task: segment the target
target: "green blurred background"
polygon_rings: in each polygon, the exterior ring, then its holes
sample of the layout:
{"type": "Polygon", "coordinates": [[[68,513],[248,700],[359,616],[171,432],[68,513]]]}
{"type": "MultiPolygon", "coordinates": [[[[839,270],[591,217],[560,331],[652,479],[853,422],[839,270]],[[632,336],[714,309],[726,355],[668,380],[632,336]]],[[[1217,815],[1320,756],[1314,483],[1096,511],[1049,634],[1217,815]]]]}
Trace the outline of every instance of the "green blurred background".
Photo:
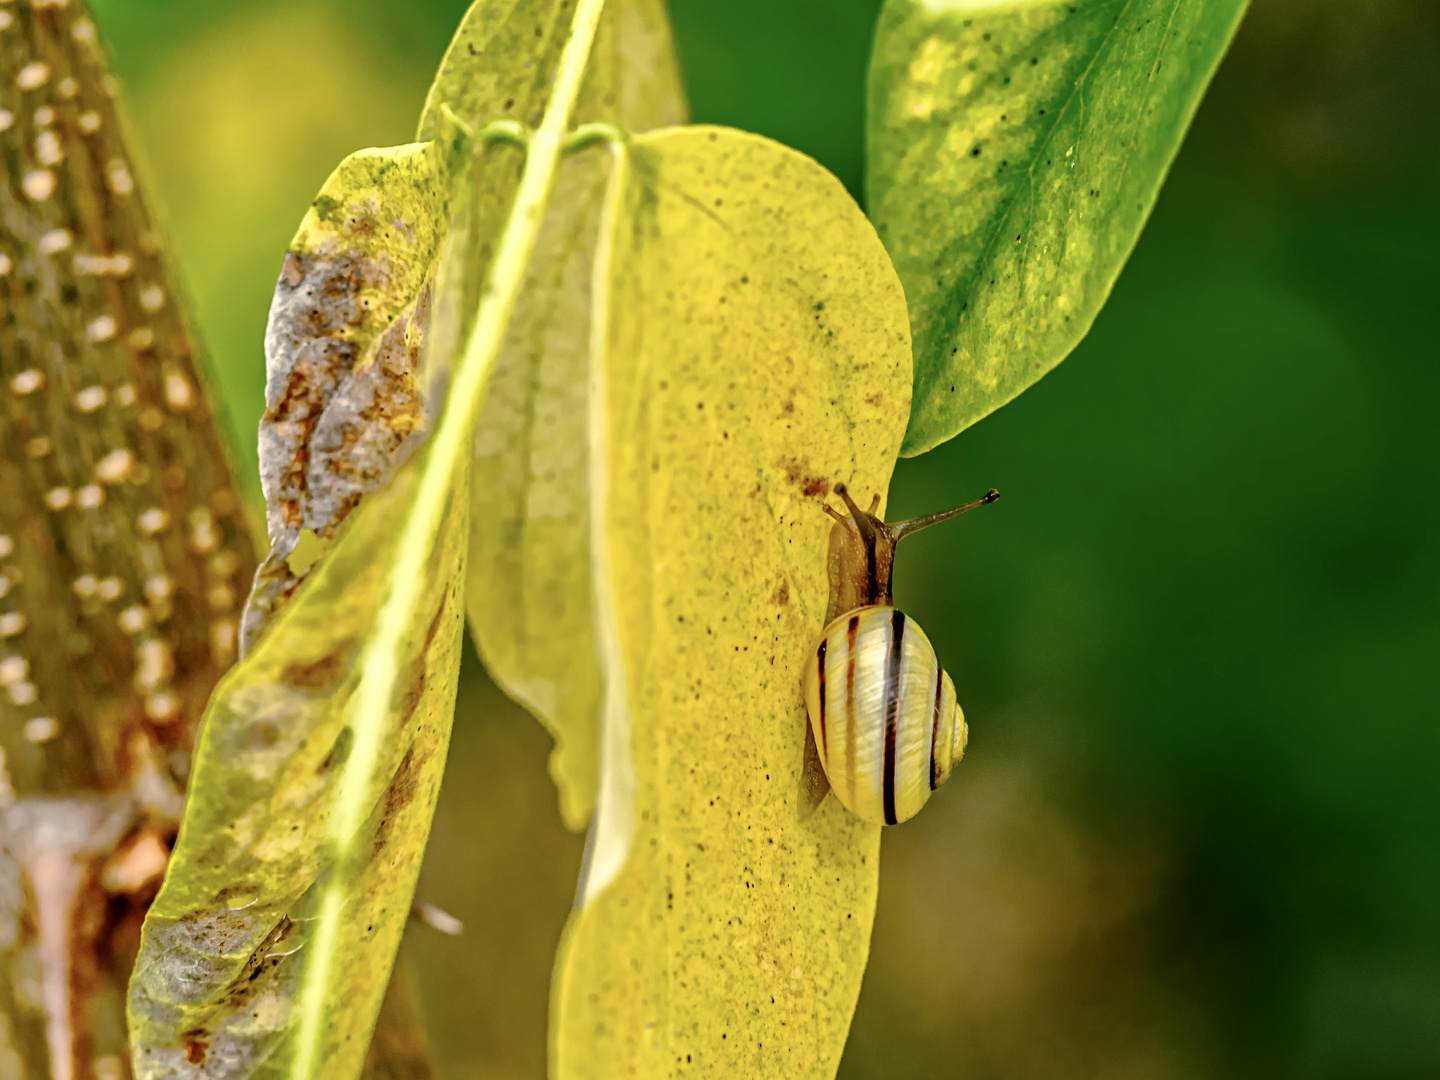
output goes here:
{"type": "MultiPolygon", "coordinates": [[[[966,764],[923,816],[886,834],[873,954],[840,1076],[868,1077],[1437,1077],[1440,1073],[1440,357],[1434,325],[1440,312],[1440,5],[1431,0],[1256,0],[1113,299],[1073,358],[1023,397],[939,450],[899,466],[890,504],[896,516],[944,507],[995,484],[1006,496],[996,508],[912,540],[898,571],[897,599],[926,628],[959,685],[973,733],[966,764]]],[[[96,0],[163,217],[249,467],[263,388],[262,331],[281,252],[332,165],[352,149],[406,141],[463,0],[299,0],[198,5],[187,0],[96,0]]],[[[406,944],[413,978],[450,1077],[542,1077],[550,959],[568,907],[582,842],[561,829],[544,768],[547,738],[467,663],[450,767],[420,892],[467,922],[458,942],[417,927],[406,944]]],[[[876,0],[671,0],[695,118],[761,131],[817,156],[860,194],[863,77],[876,0]]]]}

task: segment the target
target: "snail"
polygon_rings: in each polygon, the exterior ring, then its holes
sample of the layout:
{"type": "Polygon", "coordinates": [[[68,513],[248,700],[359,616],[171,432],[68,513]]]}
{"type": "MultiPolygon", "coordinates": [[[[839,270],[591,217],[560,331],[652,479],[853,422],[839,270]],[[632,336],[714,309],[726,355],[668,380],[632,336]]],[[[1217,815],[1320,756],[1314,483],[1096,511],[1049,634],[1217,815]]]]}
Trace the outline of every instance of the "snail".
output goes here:
{"type": "MultiPolygon", "coordinates": [[[[964,754],[968,731],[951,677],[940,666],[931,643],[919,626],[892,605],[892,575],[895,547],[901,539],[923,528],[995,501],[1000,495],[994,488],[978,499],[946,511],[888,525],[874,514],[880,501],[877,494],[868,513],[857,506],[842,483],[833,488],[850,510],[848,518],[827,505],[823,508],[836,520],[829,543],[830,597],[826,625],[806,667],[804,690],[814,751],[829,787],[849,810],[870,823],[896,824],[915,816],[964,754]]],[[[810,778],[811,796],[816,806],[824,794],[824,781],[817,776],[810,778]]]]}

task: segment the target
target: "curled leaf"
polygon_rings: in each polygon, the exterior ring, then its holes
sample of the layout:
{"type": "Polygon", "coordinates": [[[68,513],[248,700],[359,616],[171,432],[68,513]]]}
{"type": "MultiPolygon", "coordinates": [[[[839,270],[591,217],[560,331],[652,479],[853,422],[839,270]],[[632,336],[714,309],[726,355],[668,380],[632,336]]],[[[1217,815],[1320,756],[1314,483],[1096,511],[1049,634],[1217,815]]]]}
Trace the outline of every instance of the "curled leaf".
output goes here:
{"type": "MultiPolygon", "coordinates": [[[[593,806],[597,779],[600,682],[593,637],[588,551],[586,400],[592,262],[607,173],[605,154],[592,148],[563,164],[477,427],[467,602],[471,631],[492,677],[546,725],[556,740],[550,763],[566,825],[583,829],[593,806]]],[[[576,110],[577,122],[605,121],[635,132],[683,122],[685,106],[663,1],[611,0],[606,7],[576,110]]]]}
{"type": "MultiPolygon", "coordinates": [[[[361,360],[400,325],[395,305],[415,296],[436,268],[423,255],[404,259],[404,275],[393,276],[391,233],[373,245],[302,229],[301,244],[330,262],[358,250],[362,272],[343,275],[333,297],[320,283],[297,304],[321,333],[307,336],[299,323],[271,356],[271,376],[287,390],[272,396],[271,433],[280,444],[268,465],[267,494],[283,528],[295,528],[284,486],[303,465],[305,501],[337,539],[296,589],[264,591],[282,579],[272,551],[273,578],[260,575],[251,614],[275,620],[214,695],[197,755],[194,789],[166,884],[147,918],[129,999],[135,1067],[141,1076],[282,1077],[291,1080],[355,1076],[361,1067],[412,897],[447,744],[458,667],[471,441],[478,410],[531,254],[603,2],[579,0],[560,58],[540,134],[519,178],[466,155],[442,168],[463,181],[459,213],[440,251],[437,314],[423,376],[454,377],[433,434],[420,452],[399,465],[414,434],[396,419],[420,415],[417,395],[394,394],[395,413],[384,414],[379,389],[359,408],[340,391],[375,365],[361,360]],[[317,449],[338,468],[340,497],[307,472],[317,449]],[[337,447],[314,440],[336,405],[347,440],[337,447]],[[323,377],[315,402],[291,392],[307,364],[323,377]],[[468,290],[483,280],[472,315],[466,315],[468,290]],[[364,468],[343,476],[346,449],[364,468]],[[370,469],[367,439],[382,448],[370,469]],[[300,403],[293,417],[278,408],[293,398],[300,403]],[[502,218],[486,219],[496,204],[509,208],[502,218]]],[[[372,239],[393,208],[385,200],[424,190],[421,167],[360,193],[346,231],[372,239]]],[[[427,146],[382,153],[386,167],[429,154],[433,176],[457,141],[447,134],[427,146]]],[[[431,223],[431,250],[451,215],[431,223]]],[[[464,134],[452,111],[440,110],[451,130],[464,134]]],[[[409,236],[410,254],[426,249],[409,236]]],[[[412,378],[420,349],[409,355],[412,378]]]]}
{"type": "Polygon", "coordinates": [[[473,315],[476,295],[519,178],[519,153],[510,147],[476,147],[469,136],[493,120],[526,116],[543,106],[572,12],[561,0],[503,4],[498,0],[480,0],[467,12],[428,96],[417,144],[356,153],[340,164],[321,190],[291,244],[275,291],[266,336],[266,410],[260,426],[260,461],[272,550],[261,566],[242,622],[242,649],[250,648],[276,616],[350,512],[386,480],[424,436],[447,373],[422,358],[453,356],[473,315]],[[425,345],[443,237],[464,237],[452,264],[442,347],[425,345]],[[309,553],[299,546],[311,533],[318,542],[309,553]],[[452,207],[454,190],[470,196],[452,207]]]}
{"type": "Polygon", "coordinates": [[[463,486],[457,484],[395,663],[403,676],[387,713],[388,734],[367,788],[364,855],[355,866],[338,863],[329,828],[338,784],[358,735],[350,723],[363,671],[356,662],[371,635],[379,596],[391,569],[399,526],[409,512],[429,455],[421,455],[365,501],[277,621],[215,691],[196,750],[191,796],[166,882],[148,915],[128,1001],[135,1071],[140,1078],[289,1076],[303,1014],[299,1006],[322,887],[337,877],[346,897],[338,964],[327,975],[336,992],[320,1003],[318,1022],[330,1076],[358,1074],[407,915],[443,767],[459,663],[465,514],[463,486]]]}

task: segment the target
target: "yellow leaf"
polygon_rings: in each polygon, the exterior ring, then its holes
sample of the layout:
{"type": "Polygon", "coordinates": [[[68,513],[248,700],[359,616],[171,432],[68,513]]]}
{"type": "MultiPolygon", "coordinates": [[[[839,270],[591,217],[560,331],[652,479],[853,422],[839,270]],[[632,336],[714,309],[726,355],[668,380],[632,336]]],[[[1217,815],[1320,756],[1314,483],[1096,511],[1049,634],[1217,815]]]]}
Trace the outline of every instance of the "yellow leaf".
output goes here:
{"type": "Polygon", "coordinates": [[[606,692],[600,792],[579,902],[558,958],[552,1027],[553,1072],[563,1080],[621,1076],[830,1077],[838,1064],[866,960],[875,900],[879,832],[831,800],[802,821],[801,774],[806,727],[800,675],[827,610],[825,494],[837,479],[866,496],[886,489],[908,416],[911,370],[907,315],[901,286],[872,228],[836,179],[807,157],[759,137],[722,129],[683,127],[636,138],[614,172],[597,262],[597,320],[591,387],[593,561],[606,692]]]}

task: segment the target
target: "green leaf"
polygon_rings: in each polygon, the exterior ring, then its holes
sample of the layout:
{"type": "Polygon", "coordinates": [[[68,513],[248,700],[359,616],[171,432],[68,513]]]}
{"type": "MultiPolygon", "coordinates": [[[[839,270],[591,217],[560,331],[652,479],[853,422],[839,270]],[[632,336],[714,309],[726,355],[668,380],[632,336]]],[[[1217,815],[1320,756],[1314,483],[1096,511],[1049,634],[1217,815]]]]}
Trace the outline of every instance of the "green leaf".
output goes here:
{"type": "Polygon", "coordinates": [[[434,138],[445,108],[474,131],[497,119],[512,120],[531,127],[539,124],[572,15],[568,0],[476,0],[466,12],[446,52],[423,107],[417,137],[422,140],[434,138]]]}
{"type": "Polygon", "coordinates": [[[328,1077],[358,1074],[411,902],[448,743],[461,643],[461,601],[466,514],[463,466],[435,529],[433,550],[390,659],[399,674],[394,694],[381,704],[384,732],[369,732],[359,721],[370,641],[386,627],[376,611],[397,557],[398,540],[426,468],[453,468],[422,454],[350,516],[337,541],[264,637],[216,688],[195,753],[190,799],[164,887],[150,909],[131,986],[129,1010],[135,1071],[139,1078],[174,1076],[186,1064],[207,1064],[210,1076],[294,1076],[297,1037],[306,1020],[305,976],[314,961],[321,903],[339,887],[346,906],[327,982],[344,993],[329,994],[312,1016],[328,1077]],[[364,808],[358,859],[336,851],[335,824],[361,742],[376,744],[373,767],[362,771],[359,801],[364,808]]]}
{"type": "MultiPolygon", "coordinates": [[[[467,602],[471,632],[493,678],[547,726],[556,742],[550,763],[566,825],[583,829],[595,800],[601,686],[592,631],[584,445],[591,267],[607,171],[606,155],[595,149],[570,158],[562,168],[477,428],[467,602]]],[[[576,111],[577,122],[606,122],[637,132],[684,121],[685,107],[663,2],[656,0],[613,0],[607,5],[576,111]]]]}
{"type": "Polygon", "coordinates": [[[906,288],[915,342],[915,394],[903,454],[928,451],[1011,399],[1058,364],[1087,332],[1133,247],[1205,88],[1223,55],[1247,3],[1241,0],[887,0],[877,30],[869,81],[867,192],[871,214],[906,288]]]}
{"type": "Polygon", "coordinates": [[[613,175],[597,264],[597,326],[590,388],[592,551],[605,695],[600,790],[580,896],[558,959],[552,1015],[552,1067],[557,1077],[672,1076],[684,1066],[705,1074],[786,1078],[834,1075],[858,993],[874,911],[879,833],[831,800],[802,821],[801,775],[807,726],[800,672],[820,631],[827,603],[825,492],[842,478],[860,493],[885,492],[901,439],[910,391],[909,339],[903,292],[874,231],[838,181],[809,158],[760,137],[722,129],[685,127],[633,139],[613,175]]]}

